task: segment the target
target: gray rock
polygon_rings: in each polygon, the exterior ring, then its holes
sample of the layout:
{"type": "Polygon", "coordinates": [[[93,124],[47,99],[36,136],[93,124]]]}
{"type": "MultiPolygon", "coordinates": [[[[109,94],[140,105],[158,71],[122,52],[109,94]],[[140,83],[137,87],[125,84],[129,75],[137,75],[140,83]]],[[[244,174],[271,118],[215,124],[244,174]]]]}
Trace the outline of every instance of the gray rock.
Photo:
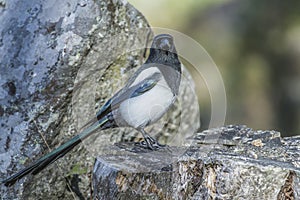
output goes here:
{"type": "Polygon", "coordinates": [[[281,138],[279,132],[273,131],[255,131],[245,126],[234,126],[230,125],[205,131],[197,134],[193,137],[188,139],[195,141],[188,147],[170,147],[159,151],[142,153],[133,151],[121,145],[108,147],[105,155],[99,156],[95,162],[93,174],[94,198],[103,199],[254,199],[299,199],[300,191],[299,177],[300,173],[300,157],[299,153],[300,143],[300,137],[281,138]]]}
{"type": "MultiPolygon", "coordinates": [[[[105,95],[100,97],[104,99],[113,93],[109,93],[121,85],[116,80],[124,78],[142,62],[147,40],[153,36],[144,17],[129,4],[125,1],[117,0],[95,1],[73,0],[67,2],[34,0],[30,1],[13,1],[0,1],[0,136],[0,180],[16,172],[29,164],[40,156],[69,138],[79,131],[79,127],[95,114],[95,94],[98,90],[88,84],[97,84],[106,70],[111,71],[116,70],[112,74],[106,75],[107,83],[101,86],[105,95]],[[82,100],[89,108],[80,110],[82,100]],[[82,96],[82,91],[86,91],[89,87],[89,92],[82,96]],[[78,117],[81,111],[82,117],[78,117]]],[[[82,146],[75,151],[75,159],[72,153],[37,176],[25,178],[11,188],[0,185],[0,199],[59,199],[89,198],[91,190],[89,186],[90,172],[93,160],[86,150],[82,146]]]]}

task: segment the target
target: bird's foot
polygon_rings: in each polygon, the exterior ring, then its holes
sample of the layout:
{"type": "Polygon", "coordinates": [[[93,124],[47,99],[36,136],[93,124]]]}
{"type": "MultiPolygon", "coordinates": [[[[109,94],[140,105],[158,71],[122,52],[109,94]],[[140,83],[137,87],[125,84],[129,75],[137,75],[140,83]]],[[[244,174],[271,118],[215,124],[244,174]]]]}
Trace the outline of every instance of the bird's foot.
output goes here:
{"type": "Polygon", "coordinates": [[[146,136],[144,141],[142,141],[138,143],[135,143],[141,147],[145,148],[146,149],[152,150],[153,151],[161,149],[167,146],[165,145],[163,145],[158,142],[158,141],[153,138],[149,136],[146,136]]]}

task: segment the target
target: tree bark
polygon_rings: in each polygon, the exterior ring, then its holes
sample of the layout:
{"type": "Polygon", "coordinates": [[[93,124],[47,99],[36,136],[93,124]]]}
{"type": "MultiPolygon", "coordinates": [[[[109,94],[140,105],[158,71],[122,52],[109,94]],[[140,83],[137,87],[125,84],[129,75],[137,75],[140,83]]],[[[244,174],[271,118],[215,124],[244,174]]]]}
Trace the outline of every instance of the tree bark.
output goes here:
{"type": "Polygon", "coordinates": [[[171,147],[158,151],[143,153],[131,151],[119,145],[106,149],[106,154],[98,157],[94,166],[93,176],[94,198],[101,199],[229,199],[296,199],[300,199],[300,155],[299,151],[300,145],[300,137],[281,138],[279,132],[273,131],[255,131],[245,126],[228,126],[212,129],[196,134],[193,138],[194,144],[184,147],[171,147]]]}

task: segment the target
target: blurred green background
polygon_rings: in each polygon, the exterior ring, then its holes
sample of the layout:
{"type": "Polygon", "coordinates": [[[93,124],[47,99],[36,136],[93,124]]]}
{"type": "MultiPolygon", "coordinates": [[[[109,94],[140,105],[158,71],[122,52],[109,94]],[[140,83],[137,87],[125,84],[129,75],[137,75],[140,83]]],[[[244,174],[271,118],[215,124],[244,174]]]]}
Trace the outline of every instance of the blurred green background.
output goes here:
{"type": "MultiPolygon", "coordinates": [[[[151,26],[174,29],[187,35],[198,41],[210,55],[218,67],[222,75],[226,90],[227,100],[227,107],[226,124],[244,124],[255,129],[274,129],[279,131],[285,136],[300,135],[300,16],[300,0],[290,0],[286,1],[278,0],[269,1],[253,0],[155,0],[148,1],[144,0],[128,0],[133,5],[145,15],[151,26]]],[[[201,92],[201,81],[197,81],[200,93],[199,97],[201,113],[201,129],[207,128],[210,117],[209,93],[201,92]]]]}

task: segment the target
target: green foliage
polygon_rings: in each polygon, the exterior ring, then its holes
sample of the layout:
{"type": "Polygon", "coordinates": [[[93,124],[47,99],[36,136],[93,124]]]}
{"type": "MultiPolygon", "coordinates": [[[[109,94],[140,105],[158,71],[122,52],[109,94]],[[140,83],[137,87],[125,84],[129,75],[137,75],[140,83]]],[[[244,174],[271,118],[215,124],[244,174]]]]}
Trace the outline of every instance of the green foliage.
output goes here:
{"type": "Polygon", "coordinates": [[[79,164],[81,163],[78,163],[74,164],[72,168],[67,175],[67,176],[71,176],[76,174],[79,175],[88,173],[88,169],[87,167],[83,167],[79,164]]]}

